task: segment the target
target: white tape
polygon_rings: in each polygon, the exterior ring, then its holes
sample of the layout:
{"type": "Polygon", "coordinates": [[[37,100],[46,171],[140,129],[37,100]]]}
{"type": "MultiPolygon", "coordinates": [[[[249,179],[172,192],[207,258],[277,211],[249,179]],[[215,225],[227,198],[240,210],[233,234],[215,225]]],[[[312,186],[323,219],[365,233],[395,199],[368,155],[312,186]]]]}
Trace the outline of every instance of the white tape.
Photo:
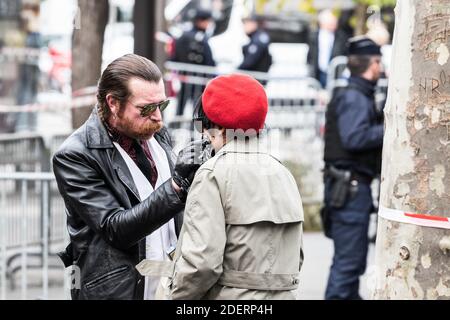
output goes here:
{"type": "Polygon", "coordinates": [[[450,221],[448,217],[439,216],[433,215],[423,214],[404,212],[404,211],[387,208],[380,205],[379,208],[378,215],[383,218],[394,221],[403,223],[407,223],[421,226],[437,228],[450,229],[450,221]]]}
{"type": "Polygon", "coordinates": [[[94,106],[97,101],[96,95],[90,96],[83,96],[74,98],[69,101],[65,102],[51,102],[43,104],[35,103],[36,104],[18,105],[0,105],[0,113],[28,112],[47,111],[58,111],[68,109],[78,108],[88,106],[94,106]]]}
{"type": "Polygon", "coordinates": [[[72,96],[73,98],[82,96],[91,95],[92,95],[96,96],[97,92],[97,87],[95,86],[88,86],[90,87],[85,87],[74,91],[72,92],[72,96]]]}

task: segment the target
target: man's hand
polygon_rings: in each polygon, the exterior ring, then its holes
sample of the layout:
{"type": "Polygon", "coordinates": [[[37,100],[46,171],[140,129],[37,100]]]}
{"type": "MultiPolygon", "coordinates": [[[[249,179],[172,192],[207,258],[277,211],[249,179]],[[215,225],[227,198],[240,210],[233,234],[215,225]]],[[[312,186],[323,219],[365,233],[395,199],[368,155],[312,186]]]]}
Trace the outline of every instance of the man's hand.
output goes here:
{"type": "MultiPolygon", "coordinates": [[[[173,177],[173,181],[181,190],[183,196],[186,196],[190,186],[194,178],[195,174],[198,169],[205,161],[209,159],[210,153],[207,147],[211,143],[207,140],[203,139],[201,140],[197,140],[190,143],[184,148],[179,152],[177,160],[175,165],[173,177]]],[[[178,191],[176,187],[175,190],[178,191]]]]}

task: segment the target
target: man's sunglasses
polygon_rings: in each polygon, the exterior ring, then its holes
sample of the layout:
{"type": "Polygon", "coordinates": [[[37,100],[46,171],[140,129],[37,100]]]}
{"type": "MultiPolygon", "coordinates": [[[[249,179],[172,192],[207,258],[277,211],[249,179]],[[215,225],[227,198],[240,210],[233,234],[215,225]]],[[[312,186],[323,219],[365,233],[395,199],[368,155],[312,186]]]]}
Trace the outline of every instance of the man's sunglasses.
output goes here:
{"type": "Polygon", "coordinates": [[[138,108],[141,110],[140,114],[142,117],[146,117],[150,114],[154,112],[158,108],[159,108],[161,112],[165,110],[169,104],[171,100],[167,99],[158,103],[154,103],[150,104],[138,108]]]}

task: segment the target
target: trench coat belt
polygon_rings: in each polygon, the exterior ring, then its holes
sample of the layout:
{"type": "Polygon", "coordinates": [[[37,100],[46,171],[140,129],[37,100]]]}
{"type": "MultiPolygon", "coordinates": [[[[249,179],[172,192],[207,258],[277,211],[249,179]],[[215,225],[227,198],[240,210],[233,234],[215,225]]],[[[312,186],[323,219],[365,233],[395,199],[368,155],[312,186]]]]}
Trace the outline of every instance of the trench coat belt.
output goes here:
{"type": "Polygon", "coordinates": [[[173,273],[174,265],[173,261],[164,261],[152,260],[144,259],[135,267],[142,276],[155,276],[168,277],[172,277],[173,273]]]}
{"type": "Polygon", "coordinates": [[[253,273],[231,270],[224,270],[218,281],[218,284],[225,286],[245,289],[264,290],[294,290],[298,288],[299,282],[299,273],[285,274],[263,273],[253,273]]]}
{"type": "MultiPolygon", "coordinates": [[[[294,290],[298,288],[299,282],[299,273],[285,274],[261,273],[253,273],[231,270],[224,270],[219,278],[217,283],[224,286],[246,289],[263,290],[294,290]]],[[[147,259],[140,262],[136,267],[136,268],[142,276],[151,276],[172,277],[174,269],[174,261],[165,261],[147,260],[147,259]]]]}

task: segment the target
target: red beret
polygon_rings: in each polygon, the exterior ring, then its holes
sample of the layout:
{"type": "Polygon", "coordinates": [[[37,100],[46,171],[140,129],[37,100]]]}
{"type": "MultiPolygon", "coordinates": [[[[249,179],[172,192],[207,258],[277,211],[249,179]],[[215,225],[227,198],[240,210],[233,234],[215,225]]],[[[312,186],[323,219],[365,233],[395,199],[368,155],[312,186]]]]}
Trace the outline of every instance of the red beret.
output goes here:
{"type": "Polygon", "coordinates": [[[241,129],[245,131],[251,129],[258,131],[263,128],[268,108],[268,100],[263,86],[253,78],[247,75],[241,74],[233,74],[229,75],[219,76],[210,81],[205,88],[202,98],[203,109],[207,117],[216,124],[228,129],[241,129]]]}

